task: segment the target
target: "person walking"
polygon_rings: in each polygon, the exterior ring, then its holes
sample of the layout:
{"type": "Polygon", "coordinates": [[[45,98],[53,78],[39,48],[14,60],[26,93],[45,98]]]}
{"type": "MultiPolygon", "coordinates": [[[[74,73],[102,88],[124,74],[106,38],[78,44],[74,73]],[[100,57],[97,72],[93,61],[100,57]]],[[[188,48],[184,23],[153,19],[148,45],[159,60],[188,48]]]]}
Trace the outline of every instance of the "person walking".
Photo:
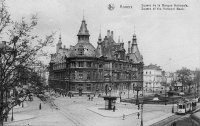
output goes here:
{"type": "Polygon", "coordinates": [[[40,102],[39,109],[40,111],[41,109],[41,104],[40,102]]]}
{"type": "Polygon", "coordinates": [[[113,112],[115,112],[115,106],[113,106],[113,112]]]}
{"type": "Polygon", "coordinates": [[[140,113],[138,111],[137,115],[139,120],[140,113]]]}

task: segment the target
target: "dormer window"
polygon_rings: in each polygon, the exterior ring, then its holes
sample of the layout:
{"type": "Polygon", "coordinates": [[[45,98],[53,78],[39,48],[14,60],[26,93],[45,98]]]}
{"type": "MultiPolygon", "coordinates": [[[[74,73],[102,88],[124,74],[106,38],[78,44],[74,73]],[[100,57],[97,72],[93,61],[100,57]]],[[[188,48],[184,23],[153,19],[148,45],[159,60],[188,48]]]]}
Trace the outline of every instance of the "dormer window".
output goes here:
{"type": "Polygon", "coordinates": [[[80,45],[78,49],[78,55],[82,55],[80,56],[84,55],[84,49],[82,45],[80,45]]]}

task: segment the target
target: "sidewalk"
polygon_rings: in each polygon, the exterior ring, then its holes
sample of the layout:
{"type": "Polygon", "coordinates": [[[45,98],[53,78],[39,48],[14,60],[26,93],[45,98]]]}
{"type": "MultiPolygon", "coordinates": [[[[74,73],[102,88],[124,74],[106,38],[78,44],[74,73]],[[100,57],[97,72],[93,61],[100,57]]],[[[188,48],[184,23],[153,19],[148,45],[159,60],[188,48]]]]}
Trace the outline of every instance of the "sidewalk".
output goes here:
{"type": "Polygon", "coordinates": [[[41,100],[35,97],[34,100],[35,101],[29,102],[27,104],[28,106],[22,109],[21,108],[13,109],[18,111],[16,113],[14,110],[14,121],[10,121],[10,117],[8,120],[8,122],[4,122],[5,126],[29,126],[27,125],[34,126],[77,126],[64,115],[57,110],[53,108],[47,103],[44,104],[44,103],[40,101],[41,100]],[[41,102],[41,110],[39,110],[39,105],[41,102]]]}
{"type": "Polygon", "coordinates": [[[91,108],[86,108],[89,110],[100,115],[104,117],[119,118],[124,117],[122,116],[127,116],[140,112],[140,110],[134,109],[119,108],[116,108],[115,112],[112,110],[105,110],[105,108],[99,107],[89,107],[91,108]]]}
{"type": "Polygon", "coordinates": [[[8,117],[8,121],[4,123],[7,124],[19,121],[31,119],[37,117],[37,113],[36,111],[33,113],[29,112],[29,114],[27,114],[27,111],[36,110],[35,106],[34,108],[35,103],[34,102],[36,101],[29,102],[31,101],[24,101],[23,106],[22,104],[18,105],[13,108],[13,121],[11,121],[12,115],[12,110],[9,112],[8,117]]]}
{"type": "Polygon", "coordinates": [[[25,101],[19,105],[15,106],[14,105],[14,109],[23,108],[28,107],[27,101],[25,101]]]}

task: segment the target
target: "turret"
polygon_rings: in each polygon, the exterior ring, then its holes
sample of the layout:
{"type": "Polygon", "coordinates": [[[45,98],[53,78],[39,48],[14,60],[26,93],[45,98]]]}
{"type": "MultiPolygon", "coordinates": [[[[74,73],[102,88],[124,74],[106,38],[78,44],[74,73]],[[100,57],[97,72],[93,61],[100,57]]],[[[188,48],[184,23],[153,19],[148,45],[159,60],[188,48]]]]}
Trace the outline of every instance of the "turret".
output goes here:
{"type": "Polygon", "coordinates": [[[110,35],[110,30],[107,30],[107,36],[109,39],[110,35]]]}
{"type": "Polygon", "coordinates": [[[137,45],[137,41],[136,34],[134,34],[132,40],[132,45],[135,44],[137,45]]]}
{"type": "Polygon", "coordinates": [[[82,23],[80,29],[77,36],[78,36],[78,42],[89,42],[89,35],[90,37],[89,32],[87,29],[87,25],[85,20],[83,18],[82,23]]]}
{"type": "Polygon", "coordinates": [[[58,42],[56,46],[56,51],[58,54],[59,49],[63,48],[62,47],[62,46],[61,33],[60,33],[58,42]]]}
{"type": "Polygon", "coordinates": [[[101,34],[100,32],[98,39],[98,41],[102,42],[100,41],[102,41],[101,34]]]}
{"type": "Polygon", "coordinates": [[[118,43],[120,43],[120,35],[118,38],[118,43]]]}
{"type": "Polygon", "coordinates": [[[112,31],[111,31],[111,36],[112,40],[114,36],[114,32],[112,31]]]}
{"type": "Polygon", "coordinates": [[[132,53],[130,52],[131,50],[131,46],[130,45],[131,41],[128,41],[128,53],[132,53]]]}
{"type": "Polygon", "coordinates": [[[135,63],[143,62],[143,60],[142,56],[141,56],[137,45],[137,41],[136,34],[134,34],[132,40],[131,52],[129,56],[131,57],[129,58],[133,60],[131,61],[137,62],[135,63]]]}
{"type": "Polygon", "coordinates": [[[136,34],[134,34],[132,40],[131,53],[134,53],[136,51],[138,51],[134,49],[137,48],[137,41],[136,34]]]}

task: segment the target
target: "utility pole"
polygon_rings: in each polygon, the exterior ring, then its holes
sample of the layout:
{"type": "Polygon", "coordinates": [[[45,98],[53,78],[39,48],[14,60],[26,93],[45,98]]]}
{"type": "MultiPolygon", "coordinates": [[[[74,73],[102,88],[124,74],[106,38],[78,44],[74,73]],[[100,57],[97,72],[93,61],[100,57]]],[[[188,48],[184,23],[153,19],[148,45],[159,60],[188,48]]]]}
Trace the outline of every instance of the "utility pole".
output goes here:
{"type": "Polygon", "coordinates": [[[143,100],[141,103],[141,126],[143,126],[143,100]]]}
{"type": "Polygon", "coordinates": [[[129,96],[130,88],[130,83],[128,81],[128,98],[129,100],[129,96]]]}
{"type": "MultiPolygon", "coordinates": [[[[0,125],[3,125],[3,103],[4,99],[3,101],[4,96],[3,93],[4,95],[3,88],[0,88],[0,113],[1,111],[0,116],[0,120],[1,124],[0,125]]],[[[0,86],[2,86],[2,77],[1,79],[2,75],[2,61],[1,52],[1,48],[0,51],[0,86]]]]}

